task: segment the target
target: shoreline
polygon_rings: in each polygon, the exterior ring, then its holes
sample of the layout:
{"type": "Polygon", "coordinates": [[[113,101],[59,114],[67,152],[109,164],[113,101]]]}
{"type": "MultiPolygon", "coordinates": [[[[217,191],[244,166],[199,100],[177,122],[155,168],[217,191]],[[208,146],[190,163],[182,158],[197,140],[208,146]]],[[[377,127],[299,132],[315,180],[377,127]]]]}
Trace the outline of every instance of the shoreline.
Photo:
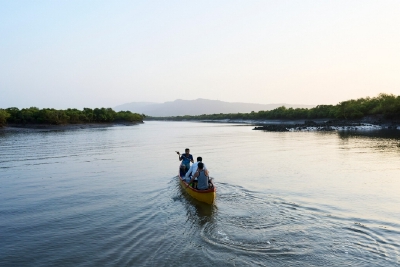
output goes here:
{"type": "MultiPolygon", "coordinates": [[[[400,120],[392,120],[372,118],[369,117],[358,120],[336,120],[326,119],[304,120],[237,120],[233,119],[215,120],[180,120],[178,121],[191,122],[218,123],[237,124],[244,124],[254,126],[253,130],[259,130],[273,132],[290,132],[313,131],[338,131],[379,130],[400,130],[400,120]]],[[[0,132],[7,132],[34,131],[39,130],[43,131],[62,130],[72,130],[92,128],[99,128],[119,126],[131,126],[145,123],[144,121],[142,122],[128,122],[94,123],[64,124],[59,125],[47,124],[7,124],[0,128],[0,132]]],[[[175,120],[147,120],[150,121],[177,121],[175,120]]]]}
{"type": "Polygon", "coordinates": [[[254,127],[253,130],[260,130],[272,132],[290,132],[321,131],[325,132],[332,131],[365,131],[388,130],[400,130],[400,125],[383,125],[367,123],[359,122],[340,122],[330,121],[319,123],[312,121],[306,121],[301,124],[284,124],[286,123],[278,124],[271,124],[259,126],[254,127]]]}
{"type": "Polygon", "coordinates": [[[318,119],[311,120],[309,119],[295,120],[240,120],[234,119],[212,120],[148,120],[151,121],[179,121],[194,122],[217,123],[233,123],[246,124],[255,126],[252,130],[260,130],[274,132],[287,132],[310,131],[336,131],[379,130],[400,130],[400,120],[390,120],[381,118],[381,117],[372,116],[370,117],[366,117],[362,119],[356,120],[318,119]]]}
{"type": "Polygon", "coordinates": [[[314,131],[360,131],[393,130],[400,130],[400,121],[394,120],[387,120],[373,121],[370,119],[362,119],[360,120],[306,120],[302,123],[298,123],[290,124],[284,122],[279,124],[258,125],[252,130],[259,130],[275,132],[291,132],[314,131]]]}
{"type": "Polygon", "coordinates": [[[5,132],[5,131],[9,132],[34,131],[38,130],[39,131],[66,130],[73,130],[93,128],[99,128],[119,126],[132,126],[142,124],[145,122],[113,122],[111,123],[91,123],[69,124],[62,124],[58,125],[48,124],[7,124],[0,128],[0,132],[5,132]]]}

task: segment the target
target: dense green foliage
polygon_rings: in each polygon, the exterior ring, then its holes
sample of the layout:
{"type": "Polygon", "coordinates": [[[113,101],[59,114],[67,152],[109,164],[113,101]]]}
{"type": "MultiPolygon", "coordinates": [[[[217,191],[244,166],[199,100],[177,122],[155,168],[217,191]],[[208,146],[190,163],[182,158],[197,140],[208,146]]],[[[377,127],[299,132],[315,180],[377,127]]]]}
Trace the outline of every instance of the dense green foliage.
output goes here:
{"type": "Polygon", "coordinates": [[[283,106],[269,111],[263,111],[247,113],[227,114],[216,114],[193,116],[161,117],[153,117],[148,119],[186,120],[221,120],[225,119],[240,120],[251,120],[274,119],[316,119],[320,118],[339,119],[359,119],[366,116],[375,115],[382,115],[388,119],[400,118],[400,96],[396,96],[391,94],[381,94],[376,97],[370,98],[370,97],[353,100],[343,101],[336,105],[319,105],[313,108],[308,109],[304,108],[287,108],[283,106]]]}
{"type": "Polygon", "coordinates": [[[4,125],[5,123],[24,124],[67,124],[90,123],[131,122],[142,122],[144,116],[128,111],[124,111],[116,112],[110,108],[94,108],[96,109],[84,108],[83,110],[73,109],[62,110],[52,109],[40,109],[35,107],[20,109],[14,107],[3,110],[0,109],[0,125],[4,125]]]}
{"type": "Polygon", "coordinates": [[[6,111],[2,109],[0,109],[0,127],[6,124],[7,120],[10,116],[10,114],[6,111]]]}

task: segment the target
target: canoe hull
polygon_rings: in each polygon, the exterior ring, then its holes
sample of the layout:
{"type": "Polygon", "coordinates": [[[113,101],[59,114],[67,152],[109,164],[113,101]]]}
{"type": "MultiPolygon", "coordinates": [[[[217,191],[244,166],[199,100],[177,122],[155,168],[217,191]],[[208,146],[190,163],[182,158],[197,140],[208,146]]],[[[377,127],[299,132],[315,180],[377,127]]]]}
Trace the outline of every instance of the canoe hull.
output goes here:
{"type": "Polygon", "coordinates": [[[213,188],[206,190],[197,190],[189,186],[188,188],[187,185],[188,185],[185,181],[184,182],[178,174],[178,177],[181,187],[192,197],[202,202],[204,202],[208,204],[212,204],[215,202],[216,194],[216,189],[214,185],[213,188]]]}

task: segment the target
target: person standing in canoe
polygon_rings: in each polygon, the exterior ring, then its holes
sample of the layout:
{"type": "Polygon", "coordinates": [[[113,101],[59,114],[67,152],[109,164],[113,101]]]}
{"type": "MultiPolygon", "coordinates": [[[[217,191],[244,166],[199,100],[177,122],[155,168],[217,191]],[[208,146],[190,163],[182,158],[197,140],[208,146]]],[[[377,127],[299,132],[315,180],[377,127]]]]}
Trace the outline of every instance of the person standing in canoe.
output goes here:
{"type": "Polygon", "coordinates": [[[200,162],[199,164],[198,162],[198,167],[197,172],[193,175],[191,179],[188,183],[186,187],[188,187],[197,177],[197,189],[200,190],[205,190],[209,188],[209,175],[208,171],[204,169],[204,164],[200,162]]]}
{"type": "Polygon", "coordinates": [[[185,166],[185,174],[190,168],[190,162],[194,163],[193,157],[190,153],[190,149],[188,148],[185,149],[185,154],[183,154],[181,155],[178,151],[179,160],[183,162],[182,163],[181,166],[185,166]]]}

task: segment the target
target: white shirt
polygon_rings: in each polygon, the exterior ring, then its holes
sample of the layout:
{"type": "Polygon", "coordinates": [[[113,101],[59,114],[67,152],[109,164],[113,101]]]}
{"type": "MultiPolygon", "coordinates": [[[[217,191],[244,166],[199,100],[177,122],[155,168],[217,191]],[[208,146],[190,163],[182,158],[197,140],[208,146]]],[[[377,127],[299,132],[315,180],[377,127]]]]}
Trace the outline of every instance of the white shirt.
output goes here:
{"type": "MultiPolygon", "coordinates": [[[[188,171],[185,176],[185,180],[189,179],[190,181],[189,175],[190,177],[190,174],[194,175],[196,172],[198,168],[198,163],[199,163],[201,162],[197,162],[193,163],[188,171]]],[[[206,166],[203,162],[204,166],[203,169],[206,170],[207,170],[206,166]]]]}

